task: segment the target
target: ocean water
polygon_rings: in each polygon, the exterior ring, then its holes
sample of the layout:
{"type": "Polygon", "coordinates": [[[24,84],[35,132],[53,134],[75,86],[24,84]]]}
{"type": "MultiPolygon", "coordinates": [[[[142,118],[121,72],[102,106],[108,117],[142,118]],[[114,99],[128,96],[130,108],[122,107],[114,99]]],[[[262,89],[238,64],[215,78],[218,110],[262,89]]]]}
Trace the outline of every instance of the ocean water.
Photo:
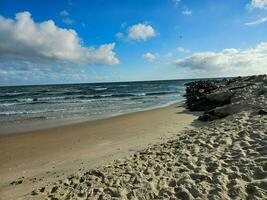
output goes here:
{"type": "Polygon", "coordinates": [[[78,84],[47,85],[31,86],[20,86],[0,87],[0,124],[11,122],[11,123],[35,120],[70,120],[73,118],[84,120],[94,120],[123,114],[151,109],[166,106],[184,99],[185,88],[184,84],[189,80],[169,80],[167,81],[155,81],[133,82],[106,83],[78,84]]]}

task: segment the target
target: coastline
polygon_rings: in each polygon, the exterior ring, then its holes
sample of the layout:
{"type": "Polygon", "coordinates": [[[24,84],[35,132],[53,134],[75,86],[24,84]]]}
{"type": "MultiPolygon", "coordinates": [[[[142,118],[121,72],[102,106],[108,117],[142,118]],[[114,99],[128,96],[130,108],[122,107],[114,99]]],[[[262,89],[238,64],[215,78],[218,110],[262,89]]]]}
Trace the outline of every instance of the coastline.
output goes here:
{"type": "Polygon", "coordinates": [[[174,136],[187,127],[191,127],[195,125],[195,121],[198,117],[198,113],[192,113],[186,110],[183,103],[176,103],[170,106],[118,116],[106,119],[80,123],[16,134],[0,135],[0,148],[1,152],[0,163],[1,163],[0,172],[1,179],[0,192],[1,196],[5,199],[16,199],[31,192],[35,188],[64,177],[76,171],[82,172],[89,169],[119,158],[129,155],[148,146],[149,145],[164,141],[166,139],[174,136]],[[10,184],[11,182],[23,178],[23,183],[16,186],[10,184]]]}
{"type": "Polygon", "coordinates": [[[267,122],[266,97],[267,75],[239,77],[230,80],[198,81],[187,84],[186,104],[176,104],[168,107],[130,114],[102,120],[47,129],[20,134],[0,136],[0,174],[1,178],[0,189],[1,198],[6,199],[130,199],[228,199],[264,199],[267,195],[266,126],[267,122]]]}
{"type": "Polygon", "coordinates": [[[178,80],[164,81],[144,81],[129,83],[102,83],[72,84],[31,86],[33,87],[18,86],[9,88],[5,88],[1,91],[0,102],[1,111],[0,112],[0,134],[7,134],[17,132],[22,132],[59,126],[90,121],[112,117],[167,106],[178,101],[184,100],[184,81],[178,80]]]}
{"type": "Polygon", "coordinates": [[[95,122],[99,120],[103,120],[116,117],[133,114],[141,112],[144,112],[157,109],[165,108],[173,105],[180,104],[184,104],[185,100],[181,99],[164,105],[156,106],[149,108],[131,112],[123,113],[116,113],[113,115],[95,119],[81,118],[78,117],[70,119],[54,119],[36,120],[31,120],[20,122],[11,122],[2,124],[0,128],[0,136],[12,134],[21,134],[33,131],[36,131],[45,129],[56,128],[70,125],[86,123],[91,122],[95,122]]]}
{"type": "MultiPolygon", "coordinates": [[[[143,149],[134,149],[132,154],[126,154],[115,157],[108,163],[103,163],[93,168],[88,167],[85,171],[75,170],[65,178],[60,175],[54,183],[44,184],[24,196],[33,199],[43,199],[47,198],[58,199],[129,199],[133,200],[142,199],[224,199],[266,199],[267,193],[267,174],[266,145],[267,137],[266,132],[267,116],[266,103],[267,75],[258,76],[242,77],[217,81],[198,81],[187,84],[186,104],[188,109],[192,111],[203,111],[196,121],[188,122],[193,119],[191,115],[181,116],[185,114],[193,114],[180,107],[174,107],[172,112],[161,112],[169,109],[162,109],[156,117],[156,111],[146,113],[151,113],[150,118],[144,117],[145,113],[138,115],[139,123],[130,125],[140,125],[144,122],[148,127],[148,132],[135,131],[135,134],[140,134],[141,140],[135,140],[136,144],[145,141],[149,133],[154,136],[158,133],[166,133],[161,135],[158,142],[150,137],[143,149]],[[196,122],[205,121],[199,126],[196,122]],[[187,130],[181,126],[188,126],[187,130]]],[[[124,129],[123,134],[129,131],[128,127],[120,120],[120,127],[124,129]]],[[[14,185],[23,180],[19,179],[14,185]]],[[[121,142],[121,137],[116,139],[121,142]]]]}

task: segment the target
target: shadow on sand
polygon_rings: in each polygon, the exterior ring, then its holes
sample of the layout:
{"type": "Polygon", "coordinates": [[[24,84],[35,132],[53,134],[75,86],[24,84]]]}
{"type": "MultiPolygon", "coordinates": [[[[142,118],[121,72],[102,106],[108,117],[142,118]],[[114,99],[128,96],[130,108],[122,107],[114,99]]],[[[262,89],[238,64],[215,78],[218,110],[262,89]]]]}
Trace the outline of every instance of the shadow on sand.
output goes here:
{"type": "MultiPolygon", "coordinates": [[[[193,111],[195,112],[191,111],[190,111],[186,108],[186,104],[184,103],[181,104],[174,107],[177,108],[178,108],[182,107],[186,109],[183,110],[175,113],[178,114],[187,114],[192,115],[198,117],[202,115],[203,113],[204,112],[193,111]]],[[[207,124],[208,123],[200,121],[197,119],[195,119],[190,125],[197,128],[198,127],[199,127],[203,126],[207,124]]]]}

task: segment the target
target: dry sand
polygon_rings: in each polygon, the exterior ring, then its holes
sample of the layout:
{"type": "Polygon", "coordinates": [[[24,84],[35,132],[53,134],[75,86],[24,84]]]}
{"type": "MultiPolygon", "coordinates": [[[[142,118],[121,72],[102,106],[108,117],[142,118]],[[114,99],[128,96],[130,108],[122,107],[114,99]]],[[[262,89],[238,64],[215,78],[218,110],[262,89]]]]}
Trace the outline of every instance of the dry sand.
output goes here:
{"type": "Polygon", "coordinates": [[[197,199],[223,199],[227,200],[236,199],[249,199],[254,200],[267,198],[267,115],[261,115],[254,112],[241,112],[221,120],[210,122],[205,126],[179,133],[176,137],[160,144],[156,144],[123,159],[119,159],[107,164],[93,170],[89,170],[85,173],[80,173],[76,172],[65,179],[60,179],[53,184],[39,188],[32,192],[32,198],[37,199],[109,199],[130,199],[134,200],[141,199],[180,199],[184,200],[197,199]]]}
{"type": "Polygon", "coordinates": [[[173,136],[187,127],[191,127],[199,124],[195,122],[198,114],[189,112],[180,104],[176,104],[168,107],[120,116],[107,119],[64,126],[16,134],[0,135],[0,199],[25,199],[34,198],[43,199],[45,196],[31,196],[30,194],[33,190],[54,182],[58,180],[63,180],[71,174],[75,172],[83,173],[94,167],[104,164],[118,158],[126,156],[144,148],[149,145],[159,143],[173,136]]]}

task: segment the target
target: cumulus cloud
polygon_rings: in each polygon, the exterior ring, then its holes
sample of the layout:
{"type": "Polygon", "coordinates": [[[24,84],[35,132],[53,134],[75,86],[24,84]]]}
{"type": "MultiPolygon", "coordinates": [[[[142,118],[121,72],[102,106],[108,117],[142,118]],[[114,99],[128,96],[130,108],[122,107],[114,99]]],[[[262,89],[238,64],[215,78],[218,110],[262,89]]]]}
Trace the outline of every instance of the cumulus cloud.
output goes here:
{"type": "Polygon", "coordinates": [[[257,19],[257,20],[245,23],[245,25],[250,26],[257,25],[267,22],[267,17],[262,17],[264,18],[257,19]]]}
{"type": "Polygon", "coordinates": [[[258,45],[254,48],[243,50],[237,49],[231,48],[233,49],[225,49],[219,52],[202,52],[196,53],[188,57],[178,59],[174,62],[177,67],[184,68],[193,71],[201,73],[207,76],[211,74],[226,75],[232,76],[235,75],[245,75],[252,74],[267,73],[267,42],[263,42],[258,45]]]}
{"type": "Polygon", "coordinates": [[[155,36],[156,36],[156,32],[152,26],[145,23],[138,23],[140,24],[136,24],[130,27],[128,31],[128,38],[132,40],[141,40],[146,41],[146,40],[155,36]]]}
{"type": "Polygon", "coordinates": [[[141,56],[149,62],[151,62],[155,61],[156,57],[155,55],[149,52],[148,52],[142,55],[144,56],[141,56]]]}
{"type": "Polygon", "coordinates": [[[101,45],[99,48],[91,47],[87,47],[83,46],[82,42],[77,33],[71,29],[64,29],[56,26],[54,21],[50,20],[39,23],[34,22],[29,12],[21,12],[16,14],[15,19],[10,19],[0,16],[0,59],[15,59],[33,62],[40,61],[44,62],[51,61],[67,62],[91,65],[111,65],[120,63],[113,50],[115,46],[115,43],[101,45]]]}
{"type": "Polygon", "coordinates": [[[247,8],[251,10],[254,9],[267,9],[267,0],[251,0],[251,1],[247,6],[247,8]]]}
{"type": "Polygon", "coordinates": [[[188,9],[186,9],[182,11],[182,14],[186,16],[188,16],[192,15],[192,11],[188,9]]]}

